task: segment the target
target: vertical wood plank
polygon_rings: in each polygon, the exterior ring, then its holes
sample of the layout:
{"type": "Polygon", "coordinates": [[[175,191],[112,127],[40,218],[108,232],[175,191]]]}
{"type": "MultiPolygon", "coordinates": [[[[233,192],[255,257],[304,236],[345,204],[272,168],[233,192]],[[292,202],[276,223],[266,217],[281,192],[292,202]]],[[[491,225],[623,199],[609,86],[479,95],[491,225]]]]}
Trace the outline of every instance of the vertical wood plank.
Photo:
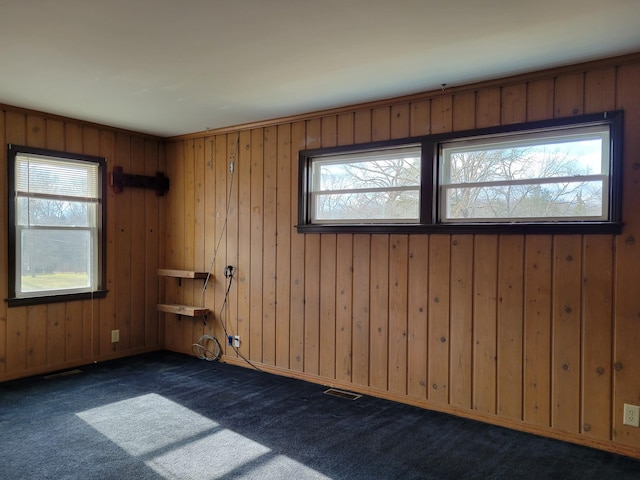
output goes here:
{"type": "MultiPolygon", "coordinates": [[[[180,141],[172,144],[169,154],[171,160],[168,164],[168,174],[171,181],[172,195],[168,196],[169,203],[169,219],[168,224],[174,227],[168,229],[170,235],[167,240],[167,249],[169,256],[167,267],[181,269],[185,269],[184,250],[184,234],[185,220],[180,210],[183,204],[185,187],[184,150],[184,142],[180,141]]],[[[183,337],[182,321],[181,317],[168,313],[165,317],[166,325],[166,342],[170,348],[179,351],[184,351],[185,341],[183,337]]],[[[184,303],[182,288],[175,279],[166,278],[166,301],[173,303],[184,303]]]]}
{"type": "Polygon", "coordinates": [[[608,236],[587,235],[584,239],[582,283],[583,287],[582,302],[582,330],[582,408],[581,431],[584,435],[608,441],[611,436],[612,391],[611,387],[612,377],[611,360],[612,356],[613,306],[613,239],[608,236]]]}
{"type": "MultiPolygon", "coordinates": [[[[227,332],[230,336],[236,333],[250,342],[251,336],[250,324],[251,312],[250,302],[251,298],[251,219],[252,215],[251,190],[251,132],[246,130],[239,133],[239,141],[238,164],[234,174],[237,178],[238,202],[238,244],[237,248],[238,254],[237,291],[238,304],[237,317],[237,326],[232,324],[227,332]]],[[[225,347],[228,355],[234,355],[233,351],[229,348],[225,347]]],[[[216,155],[216,162],[222,161],[216,155]]]]}
{"type": "Polygon", "coordinates": [[[525,122],[526,120],[527,106],[527,83],[510,85],[503,88],[501,98],[501,124],[507,124],[525,122]]]}
{"type": "Polygon", "coordinates": [[[430,122],[431,118],[431,100],[414,101],[411,105],[410,120],[410,136],[416,136],[427,135],[431,130],[430,122]]]}
{"type": "MultiPolygon", "coordinates": [[[[304,269],[305,243],[305,235],[298,234],[293,224],[290,231],[291,252],[290,257],[291,271],[290,294],[290,303],[289,362],[291,370],[300,372],[304,370],[304,329],[305,321],[304,317],[305,275],[304,269]]],[[[306,123],[301,121],[291,124],[291,157],[292,161],[291,184],[291,217],[294,224],[297,217],[298,199],[297,195],[298,175],[298,150],[305,148],[306,128],[306,123]]]]}
{"type": "Polygon", "coordinates": [[[262,290],[263,302],[262,312],[263,318],[263,362],[270,365],[276,365],[276,285],[277,218],[276,209],[277,196],[276,192],[277,182],[277,149],[278,143],[276,127],[267,127],[264,131],[264,146],[263,169],[264,180],[263,185],[263,264],[262,268],[263,282],[262,290]]]}
{"type": "Polygon", "coordinates": [[[543,120],[553,118],[553,114],[555,94],[555,87],[553,78],[545,78],[529,82],[527,86],[527,121],[543,120]]]}
{"type": "Polygon", "coordinates": [[[431,102],[431,111],[430,109],[431,118],[430,122],[431,128],[431,133],[440,133],[452,131],[452,95],[444,95],[432,99],[431,102]]]}
{"type": "Polygon", "coordinates": [[[640,151],[640,137],[637,133],[640,129],[640,96],[638,90],[640,83],[640,63],[619,68],[617,82],[617,108],[625,110],[624,133],[623,196],[624,200],[623,219],[625,226],[623,233],[615,238],[614,343],[613,362],[614,366],[613,429],[614,441],[633,446],[640,445],[640,429],[623,425],[623,403],[640,404],[637,388],[640,383],[640,369],[632,367],[640,363],[640,330],[637,325],[640,314],[640,297],[638,293],[638,266],[640,262],[640,219],[634,206],[640,205],[640,170],[637,158],[640,151]]]}
{"type": "Polygon", "coordinates": [[[552,252],[552,236],[540,235],[527,236],[525,249],[524,324],[524,355],[525,359],[524,384],[524,420],[530,423],[545,426],[550,426],[551,384],[551,324],[552,252]]]}
{"type": "MultiPolygon", "coordinates": [[[[226,337],[222,330],[221,324],[215,298],[217,277],[214,267],[214,262],[217,251],[218,239],[216,233],[217,213],[216,209],[217,187],[214,160],[215,144],[214,137],[206,137],[201,139],[201,143],[197,143],[197,154],[196,166],[199,161],[202,165],[197,168],[204,187],[199,195],[202,205],[200,209],[201,220],[203,224],[200,228],[203,244],[200,248],[202,265],[201,269],[207,273],[208,277],[198,284],[201,289],[199,297],[203,306],[207,307],[211,312],[202,323],[201,331],[203,335],[210,335],[218,340],[223,354],[228,353],[226,337]]],[[[238,275],[234,278],[239,282],[241,275],[240,266],[236,265],[238,275]]],[[[236,165],[236,176],[240,167],[236,165]]],[[[162,215],[159,222],[162,222],[162,215]]]]}
{"type": "MultiPolygon", "coordinates": [[[[61,120],[46,119],[46,145],[49,149],[61,151],[65,150],[65,129],[64,124],[61,120]]],[[[86,152],[90,154],[100,155],[99,150],[94,153],[86,152]]],[[[95,128],[93,130],[99,133],[95,128]]]]}
{"type": "Polygon", "coordinates": [[[7,343],[6,352],[6,372],[9,374],[14,374],[18,372],[23,371],[27,368],[27,322],[28,312],[27,307],[12,307],[8,313],[7,317],[7,330],[6,339],[7,343]]]}
{"type": "Polygon", "coordinates": [[[349,145],[354,143],[355,127],[355,117],[353,113],[345,113],[337,116],[337,130],[336,145],[349,145]]]}
{"type": "MultiPolygon", "coordinates": [[[[131,286],[130,337],[129,348],[142,348],[145,344],[146,308],[146,243],[146,228],[145,195],[155,195],[155,192],[138,188],[134,188],[127,192],[131,197],[131,258],[135,260],[131,264],[131,286]]],[[[145,152],[144,139],[137,137],[132,137],[130,142],[131,172],[140,175],[144,174],[144,158],[145,152]]]]}
{"type": "Polygon", "coordinates": [[[408,345],[408,324],[407,320],[408,312],[408,268],[409,240],[407,235],[391,235],[389,245],[389,321],[388,347],[389,355],[388,387],[391,392],[401,395],[407,395],[408,345]]]}
{"type": "Polygon", "coordinates": [[[407,327],[408,339],[408,352],[407,383],[408,395],[415,398],[426,399],[428,380],[427,374],[428,316],[429,296],[428,298],[429,237],[424,235],[411,235],[409,239],[408,282],[408,323],[407,327]]]}
{"type": "MultiPolygon", "coordinates": [[[[224,260],[225,265],[234,267],[233,276],[225,278],[226,282],[225,292],[228,291],[228,298],[225,305],[223,296],[222,300],[224,307],[223,314],[226,324],[238,332],[238,315],[239,307],[238,300],[239,256],[239,207],[239,193],[237,173],[239,157],[239,133],[230,133],[226,135],[226,149],[227,155],[225,160],[227,211],[227,225],[223,237],[226,253],[224,260]]],[[[215,322],[215,317],[211,317],[209,323],[213,323],[217,330],[224,343],[228,343],[220,330],[219,321],[215,322]]],[[[245,339],[250,338],[250,334],[241,338],[240,343],[241,348],[245,339]]],[[[204,330],[208,330],[208,324],[204,330]]]]}
{"type": "Polygon", "coordinates": [[[497,87],[493,87],[489,88],[485,88],[478,91],[476,97],[476,128],[482,128],[499,125],[501,122],[500,113],[501,115],[501,89],[497,87]]]}
{"type": "Polygon", "coordinates": [[[370,291],[370,331],[369,335],[370,343],[370,387],[385,391],[388,387],[388,352],[389,318],[389,235],[371,235],[371,244],[370,291]]]}
{"type": "MultiPolygon", "coordinates": [[[[151,346],[160,345],[158,315],[155,307],[159,302],[159,280],[157,272],[160,267],[160,239],[159,222],[160,198],[153,192],[148,192],[145,196],[145,221],[144,240],[145,270],[144,274],[145,294],[144,333],[145,331],[144,346],[151,346]]],[[[144,144],[144,169],[145,175],[152,176],[161,170],[158,164],[158,143],[147,139],[144,144]]]]}
{"type": "Polygon", "coordinates": [[[83,302],[79,301],[67,302],[65,306],[64,334],[65,334],[64,342],[65,346],[64,359],[65,362],[78,362],[82,360],[83,356],[83,345],[85,337],[85,330],[90,328],[90,323],[83,318],[83,302]]]}
{"type": "MultiPolygon", "coordinates": [[[[304,317],[305,321],[304,330],[304,372],[319,375],[320,335],[320,243],[320,234],[305,234],[305,246],[304,271],[305,275],[304,286],[304,317]]],[[[321,119],[314,119],[306,122],[306,148],[318,148],[321,144],[321,119]]]]}
{"type": "MultiPolygon", "coordinates": [[[[184,230],[183,259],[182,268],[189,270],[194,270],[196,266],[195,262],[196,255],[195,234],[196,196],[195,181],[195,147],[194,140],[183,141],[183,169],[184,175],[182,196],[184,208],[184,230]]],[[[191,352],[190,345],[197,341],[198,334],[195,319],[179,316],[178,321],[178,327],[181,331],[182,345],[181,351],[187,353],[191,352]]],[[[192,305],[197,304],[196,281],[182,281],[180,287],[183,304],[192,305]]]]}
{"type": "Polygon", "coordinates": [[[65,361],[66,353],[65,333],[66,327],[66,311],[64,303],[55,303],[48,305],[46,321],[47,321],[47,364],[52,365],[57,365],[61,364],[65,361]]]}
{"type": "Polygon", "coordinates": [[[428,335],[428,359],[429,399],[438,403],[449,403],[449,378],[450,364],[449,345],[450,317],[449,313],[450,297],[450,260],[451,240],[449,235],[434,235],[430,237],[429,248],[429,260],[428,283],[429,298],[428,317],[429,326],[428,335]]]}
{"type": "Polygon", "coordinates": [[[410,104],[401,104],[391,106],[391,113],[390,138],[394,139],[397,138],[404,138],[408,136],[410,131],[410,104]]]}
{"type": "Polygon", "coordinates": [[[555,81],[555,100],[554,113],[555,117],[562,117],[582,114],[584,111],[584,75],[581,73],[573,73],[557,77],[555,81]]]}
{"type": "Polygon", "coordinates": [[[469,130],[475,128],[475,105],[476,99],[475,92],[465,92],[467,93],[457,94],[453,96],[453,111],[452,118],[454,131],[469,130]]]}
{"type": "Polygon", "coordinates": [[[372,110],[372,131],[371,133],[372,141],[386,140],[390,138],[391,132],[391,112],[389,107],[380,107],[372,110]]]}
{"type": "Polygon", "coordinates": [[[371,235],[355,234],[353,240],[353,369],[352,376],[354,384],[369,386],[370,356],[370,311],[371,253],[371,235]]]}
{"type": "MultiPolygon", "coordinates": [[[[228,347],[222,326],[228,330],[236,330],[235,319],[230,317],[228,308],[223,309],[225,294],[227,289],[228,279],[224,277],[224,270],[227,264],[227,243],[225,239],[227,234],[228,220],[227,216],[231,214],[231,210],[228,180],[230,175],[229,168],[229,142],[226,134],[215,135],[214,145],[215,217],[215,229],[214,236],[216,244],[216,254],[209,259],[213,275],[213,294],[214,316],[210,318],[207,327],[212,323],[215,338],[222,339],[226,354],[236,355],[235,351],[228,347]]],[[[245,357],[249,357],[253,343],[250,336],[242,337],[239,349],[245,357]]]]}
{"type": "Polygon", "coordinates": [[[354,139],[355,143],[364,143],[372,141],[372,114],[371,110],[367,109],[368,110],[360,110],[355,112],[354,124],[354,139]]]}
{"type": "Polygon", "coordinates": [[[304,330],[304,364],[305,372],[313,374],[319,374],[319,365],[320,293],[319,289],[320,281],[320,235],[312,234],[314,235],[305,234],[305,256],[304,269],[305,273],[304,316],[305,321],[304,330]]]}
{"type": "Polygon", "coordinates": [[[450,314],[450,404],[465,408],[471,408],[472,376],[472,356],[473,346],[472,342],[473,320],[473,271],[468,267],[474,263],[473,236],[469,235],[453,235],[451,241],[451,245],[450,314]]]}
{"type": "Polygon", "coordinates": [[[264,190],[264,130],[260,128],[252,130],[251,135],[251,246],[251,268],[250,272],[251,284],[250,305],[251,309],[250,314],[250,358],[259,361],[263,361],[263,279],[262,275],[263,261],[263,254],[262,250],[264,234],[263,228],[264,190]]]}
{"type": "MultiPolygon", "coordinates": [[[[116,244],[118,260],[116,264],[115,300],[116,312],[116,328],[120,330],[120,342],[111,344],[113,350],[125,350],[130,346],[131,324],[131,303],[132,281],[131,275],[132,267],[132,241],[131,194],[130,189],[117,195],[115,202],[115,211],[117,211],[116,226],[116,244]]],[[[130,139],[129,135],[118,133],[115,139],[115,164],[123,167],[124,172],[131,172],[130,139]]]]}
{"type": "MultiPolygon", "coordinates": [[[[196,138],[193,143],[194,165],[194,180],[193,184],[194,202],[193,228],[194,234],[194,245],[193,249],[194,263],[194,269],[198,271],[208,271],[211,262],[206,256],[206,251],[207,238],[205,233],[206,225],[206,202],[205,171],[205,142],[203,138],[196,138]]],[[[215,322],[215,314],[205,318],[193,319],[193,330],[192,343],[196,343],[207,329],[207,334],[212,334],[207,322],[215,322]]],[[[205,300],[204,281],[199,280],[190,282],[193,288],[193,305],[205,306],[205,300]]],[[[147,191],[146,196],[156,195],[151,191],[147,191]]]]}
{"type": "Polygon", "coordinates": [[[320,239],[320,307],[319,340],[319,374],[326,378],[335,378],[336,305],[337,238],[335,234],[321,234],[320,239]]]}
{"type": "Polygon", "coordinates": [[[336,336],[335,348],[336,368],[336,379],[341,381],[350,382],[352,378],[352,338],[353,282],[353,235],[339,234],[336,240],[337,244],[336,249],[337,256],[336,261],[336,336]]]}
{"type": "Polygon", "coordinates": [[[616,68],[612,68],[602,69],[586,72],[585,77],[585,113],[593,113],[606,111],[615,109],[616,81],[616,68]]]}
{"type": "Polygon", "coordinates": [[[557,235],[554,239],[554,249],[552,313],[552,339],[553,343],[552,370],[552,426],[558,429],[575,433],[579,432],[580,410],[580,362],[581,340],[581,236],[557,235]]]}
{"type": "Polygon", "coordinates": [[[523,354],[523,247],[524,241],[521,235],[502,235],[499,242],[498,299],[498,388],[497,392],[498,414],[506,418],[521,420],[523,403],[522,392],[523,364],[522,360],[523,354]]]}
{"type": "Polygon", "coordinates": [[[473,330],[473,408],[484,413],[496,414],[497,358],[497,287],[498,265],[498,235],[476,235],[475,240],[473,266],[473,330]]]}
{"type": "Polygon", "coordinates": [[[291,259],[291,227],[295,222],[292,218],[292,199],[290,191],[292,183],[292,164],[296,158],[292,156],[291,128],[290,124],[282,124],[277,127],[277,176],[276,207],[277,213],[276,280],[276,365],[283,368],[289,368],[290,350],[290,311],[291,259]]]}
{"type": "Polygon", "coordinates": [[[27,351],[27,368],[31,369],[47,365],[47,342],[48,340],[47,325],[48,310],[47,305],[35,305],[28,308],[27,313],[27,320],[26,331],[28,348],[27,351]]]}
{"type": "Polygon", "coordinates": [[[30,113],[27,117],[26,135],[27,133],[27,144],[33,147],[46,148],[46,124],[44,118],[30,113]]]}

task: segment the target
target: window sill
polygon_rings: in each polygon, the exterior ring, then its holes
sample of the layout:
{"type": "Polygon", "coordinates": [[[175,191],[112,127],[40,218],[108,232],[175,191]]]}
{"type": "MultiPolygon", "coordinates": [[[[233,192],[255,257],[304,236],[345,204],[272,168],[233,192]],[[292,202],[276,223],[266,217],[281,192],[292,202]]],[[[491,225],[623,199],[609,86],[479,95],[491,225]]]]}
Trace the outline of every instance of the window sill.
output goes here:
{"type": "Polygon", "coordinates": [[[623,223],[603,222],[539,223],[491,223],[437,224],[433,225],[419,224],[323,224],[296,225],[297,232],[301,234],[324,233],[371,234],[601,234],[616,235],[622,232],[623,223]]]}
{"type": "Polygon", "coordinates": [[[98,290],[93,292],[87,292],[71,294],[45,296],[18,298],[11,298],[7,299],[8,306],[11,307],[26,306],[44,304],[66,302],[87,300],[105,298],[109,290],[98,290]]]}

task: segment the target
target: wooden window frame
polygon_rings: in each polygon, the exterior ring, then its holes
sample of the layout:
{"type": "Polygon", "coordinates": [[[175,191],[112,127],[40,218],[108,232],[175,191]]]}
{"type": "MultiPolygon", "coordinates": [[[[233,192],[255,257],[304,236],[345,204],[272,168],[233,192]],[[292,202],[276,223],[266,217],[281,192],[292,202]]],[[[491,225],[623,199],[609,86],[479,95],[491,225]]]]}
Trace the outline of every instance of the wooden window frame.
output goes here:
{"type": "Polygon", "coordinates": [[[298,217],[296,226],[298,233],[430,233],[555,234],[569,233],[588,234],[619,234],[622,228],[622,151],[623,111],[619,110],[577,116],[439,134],[344,146],[303,150],[299,152],[298,195],[298,217]],[[593,221],[575,220],[525,221],[457,222],[453,221],[441,222],[439,218],[439,181],[442,164],[439,151],[441,145],[455,140],[543,131],[590,125],[609,125],[608,219],[593,221]],[[420,221],[416,223],[312,223],[310,212],[310,173],[314,159],[329,156],[396,147],[420,143],[422,152],[420,210],[420,221]]]}

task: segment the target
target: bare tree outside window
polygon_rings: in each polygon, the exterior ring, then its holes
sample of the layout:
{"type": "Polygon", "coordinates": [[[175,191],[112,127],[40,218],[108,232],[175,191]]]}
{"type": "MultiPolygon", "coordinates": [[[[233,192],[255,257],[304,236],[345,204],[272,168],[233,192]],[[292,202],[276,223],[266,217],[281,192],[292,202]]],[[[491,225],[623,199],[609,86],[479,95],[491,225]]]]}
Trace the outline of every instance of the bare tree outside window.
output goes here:
{"type": "Polygon", "coordinates": [[[297,232],[302,233],[342,232],[349,233],[484,233],[488,232],[531,233],[619,233],[622,227],[621,203],[623,111],[613,111],[459,131],[433,133],[428,135],[361,144],[309,149],[299,151],[297,232]]]}
{"type": "Polygon", "coordinates": [[[358,219],[362,221],[411,221],[419,217],[420,160],[419,150],[413,148],[386,152],[382,155],[376,155],[361,153],[337,161],[333,159],[325,162],[319,161],[314,165],[313,176],[313,202],[312,210],[317,221],[341,221],[358,219]]]}
{"type": "Polygon", "coordinates": [[[603,188],[606,184],[607,174],[602,168],[608,161],[602,162],[603,138],[583,139],[573,141],[545,144],[486,148],[444,148],[445,165],[442,186],[443,193],[444,217],[451,220],[480,219],[543,219],[552,217],[587,218],[602,218],[605,213],[603,188]]]}

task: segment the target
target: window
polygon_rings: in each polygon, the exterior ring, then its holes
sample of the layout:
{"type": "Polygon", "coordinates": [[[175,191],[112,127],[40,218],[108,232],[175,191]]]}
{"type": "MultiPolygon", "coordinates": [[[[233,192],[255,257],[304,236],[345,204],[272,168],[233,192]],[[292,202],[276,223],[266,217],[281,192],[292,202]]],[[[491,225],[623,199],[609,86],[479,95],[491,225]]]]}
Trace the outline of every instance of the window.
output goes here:
{"type": "Polygon", "coordinates": [[[480,232],[484,231],[526,233],[562,232],[615,233],[620,231],[621,136],[622,112],[607,112],[569,118],[375,143],[304,151],[300,152],[299,203],[298,231],[303,232],[480,232]]]}
{"type": "Polygon", "coordinates": [[[93,296],[104,296],[103,240],[104,204],[102,200],[104,159],[82,155],[77,155],[19,146],[9,145],[8,165],[9,171],[9,306],[89,298],[93,296]]]}
{"type": "Polygon", "coordinates": [[[416,223],[419,219],[420,177],[420,145],[395,148],[391,147],[379,150],[333,155],[325,157],[320,156],[312,163],[310,187],[310,215],[312,223],[351,223],[360,221],[374,223],[385,222],[416,223]]]}
{"type": "Polygon", "coordinates": [[[606,221],[608,217],[609,129],[606,124],[531,133],[448,142],[441,144],[440,218],[442,222],[466,222],[470,221],[499,222],[586,220],[606,221]]]}

